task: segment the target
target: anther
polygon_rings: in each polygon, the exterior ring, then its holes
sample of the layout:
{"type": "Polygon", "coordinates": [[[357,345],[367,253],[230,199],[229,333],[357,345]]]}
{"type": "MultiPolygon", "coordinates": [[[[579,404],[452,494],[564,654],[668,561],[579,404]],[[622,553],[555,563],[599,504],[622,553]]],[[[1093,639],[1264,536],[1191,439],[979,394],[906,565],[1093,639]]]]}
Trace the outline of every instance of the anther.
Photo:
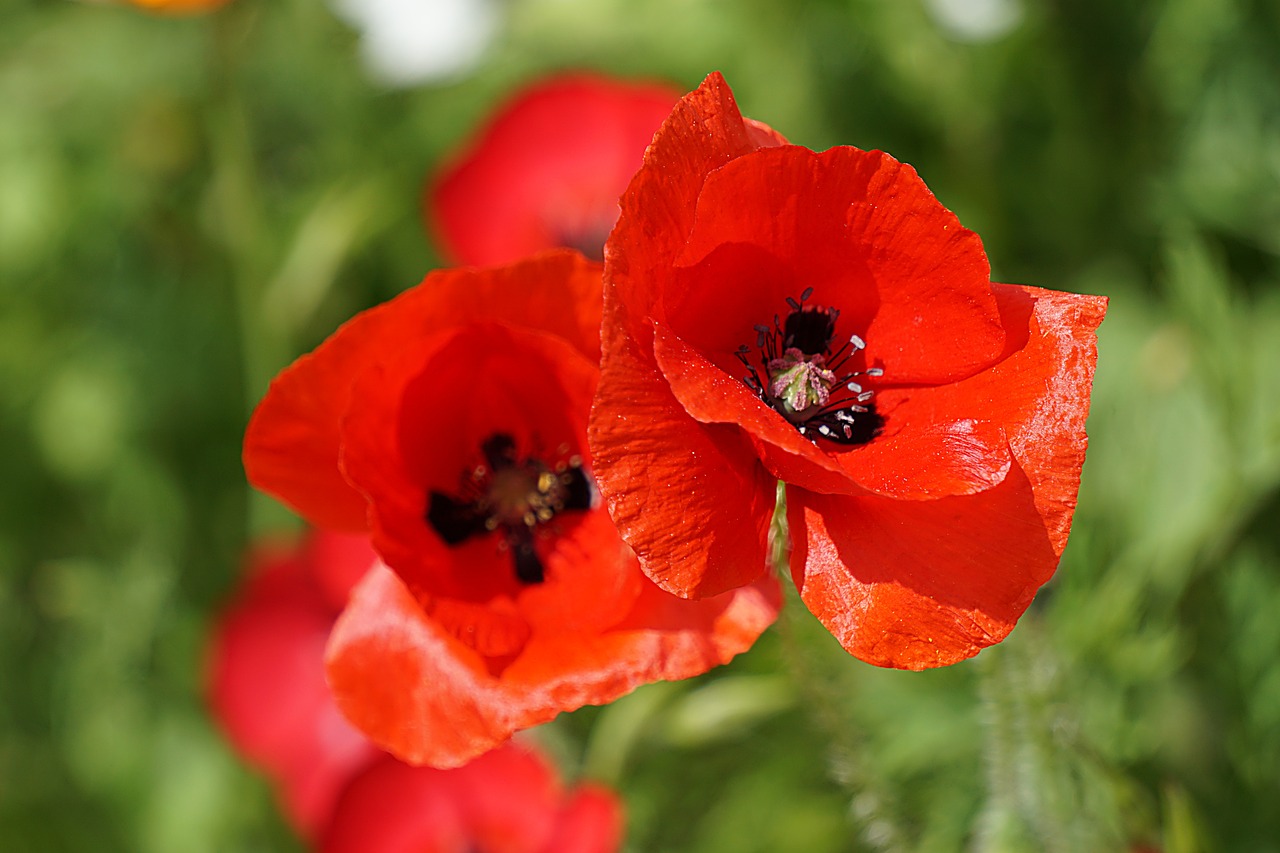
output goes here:
{"type": "Polygon", "coordinates": [[[798,299],[785,297],[790,311],[785,318],[775,313],[772,328],[762,324],[753,325],[759,362],[752,364],[750,347],[744,344],[733,353],[749,371],[741,380],[754,394],[793,424],[799,433],[815,441],[819,437],[841,444],[856,445],[871,441],[883,426],[884,418],[875,411],[875,390],[864,388],[861,377],[882,377],[882,368],[852,370],[845,367],[856,354],[866,349],[866,341],[857,334],[850,334],[836,351],[832,347],[840,312],[834,307],[809,304],[815,288],[806,286],[798,299]]]}

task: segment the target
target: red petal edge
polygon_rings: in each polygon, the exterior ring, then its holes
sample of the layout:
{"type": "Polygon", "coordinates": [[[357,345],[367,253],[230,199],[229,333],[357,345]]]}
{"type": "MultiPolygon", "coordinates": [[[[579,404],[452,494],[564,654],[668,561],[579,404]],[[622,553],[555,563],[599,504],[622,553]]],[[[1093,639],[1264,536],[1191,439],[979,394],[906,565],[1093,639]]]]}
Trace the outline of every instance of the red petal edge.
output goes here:
{"type": "Polygon", "coordinates": [[[1106,299],[1010,285],[995,286],[1012,351],[994,367],[963,382],[938,388],[915,404],[933,413],[979,407],[1003,424],[1016,463],[1000,485],[975,495],[924,502],[819,495],[790,488],[788,512],[793,538],[792,573],[804,601],[850,653],[873,664],[917,670],[955,663],[1004,638],[1056,567],[1070,529],[1087,441],[1085,426],[1097,354],[1095,331],[1105,313],[1106,299]]]}
{"type": "Polygon", "coordinates": [[[686,603],[647,585],[629,616],[619,625],[601,634],[535,634],[519,657],[497,677],[489,672],[483,659],[457,641],[426,615],[419,603],[389,569],[376,569],[357,587],[350,604],[333,631],[327,653],[328,682],[343,713],[371,739],[408,763],[455,767],[507,740],[514,732],[549,720],[561,712],[614,700],[646,682],[695,676],[747,649],[775,618],[781,593],[772,577],[716,598],[686,603]]]}

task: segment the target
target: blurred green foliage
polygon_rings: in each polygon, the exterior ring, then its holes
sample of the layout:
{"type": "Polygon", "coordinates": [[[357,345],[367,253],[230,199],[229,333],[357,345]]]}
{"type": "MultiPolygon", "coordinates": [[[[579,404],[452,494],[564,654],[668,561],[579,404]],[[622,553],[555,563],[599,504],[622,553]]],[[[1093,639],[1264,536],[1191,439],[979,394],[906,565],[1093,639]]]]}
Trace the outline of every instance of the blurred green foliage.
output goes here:
{"type": "Polygon", "coordinates": [[[878,671],[848,658],[800,608],[735,664],[696,682],[648,687],[615,705],[569,715],[541,732],[571,776],[579,769],[617,784],[630,806],[630,851],[1124,851],[1141,842],[1175,853],[1280,850],[1280,389],[1280,5],[1264,0],[1004,0],[1010,28],[981,38],[948,22],[944,0],[508,0],[497,39],[476,70],[448,83],[386,91],[361,72],[354,34],[318,0],[239,0],[213,16],[169,20],[102,3],[4,0],[0,16],[0,848],[18,851],[240,851],[297,849],[261,780],[238,763],[204,714],[201,665],[209,621],[236,581],[246,539],[293,522],[269,500],[249,494],[238,463],[242,423],[273,373],[352,313],[414,284],[440,260],[419,219],[420,184],[509,91],[556,68],[588,68],[694,86],[710,69],[724,70],[744,109],[806,145],[882,148],[915,165],[941,199],[983,236],[998,279],[1108,295],[1081,508],[1061,571],[1008,642],[950,670],[918,674],[878,671]]]}

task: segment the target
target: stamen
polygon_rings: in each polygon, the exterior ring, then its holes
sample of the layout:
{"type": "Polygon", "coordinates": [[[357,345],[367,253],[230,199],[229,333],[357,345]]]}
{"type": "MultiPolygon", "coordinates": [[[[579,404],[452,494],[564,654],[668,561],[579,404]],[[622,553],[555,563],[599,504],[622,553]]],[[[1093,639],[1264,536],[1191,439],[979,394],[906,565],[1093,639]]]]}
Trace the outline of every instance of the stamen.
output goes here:
{"type": "Polygon", "coordinates": [[[846,369],[848,362],[868,345],[859,334],[850,334],[835,352],[832,348],[839,309],[807,304],[815,289],[807,286],[798,299],[786,297],[790,311],[784,319],[775,313],[772,326],[754,324],[758,365],[752,363],[751,347],[743,343],[734,353],[748,371],[741,381],[760,399],[795,425],[799,433],[815,441],[819,437],[841,444],[863,444],[873,439],[883,426],[884,418],[874,409],[875,390],[865,388],[858,378],[883,376],[882,368],[846,369]]]}
{"type": "Polygon", "coordinates": [[[502,537],[497,544],[499,552],[510,552],[517,579],[524,583],[537,583],[543,580],[543,570],[536,548],[536,535],[546,535],[545,526],[562,512],[591,509],[596,499],[595,489],[579,455],[564,456],[571,447],[561,444],[558,454],[561,458],[551,467],[536,457],[518,458],[514,438],[498,432],[481,443],[481,453],[488,464],[479,464],[464,472],[456,496],[433,490],[429,493],[425,519],[448,546],[456,546],[476,536],[501,532],[502,537]]]}

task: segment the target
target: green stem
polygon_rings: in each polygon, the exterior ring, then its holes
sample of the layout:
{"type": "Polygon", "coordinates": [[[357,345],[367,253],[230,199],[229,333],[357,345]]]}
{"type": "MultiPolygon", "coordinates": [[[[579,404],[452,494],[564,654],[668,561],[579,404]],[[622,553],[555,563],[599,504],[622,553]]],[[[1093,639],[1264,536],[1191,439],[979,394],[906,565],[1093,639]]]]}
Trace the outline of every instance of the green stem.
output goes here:
{"type": "MultiPolygon", "coordinates": [[[[793,681],[818,727],[828,738],[831,753],[830,774],[845,790],[850,798],[850,814],[862,842],[868,849],[885,853],[906,850],[905,835],[894,819],[888,799],[875,785],[862,760],[863,743],[841,711],[842,705],[830,679],[824,678],[814,667],[812,650],[800,642],[798,626],[804,607],[790,584],[783,583],[788,592],[787,605],[780,614],[777,625],[783,654],[793,681]]],[[[776,573],[789,576],[789,557],[792,550],[785,511],[786,499],[784,485],[778,484],[778,508],[773,521],[773,559],[776,573]]],[[[856,661],[848,660],[849,665],[858,665],[856,661]]]]}

